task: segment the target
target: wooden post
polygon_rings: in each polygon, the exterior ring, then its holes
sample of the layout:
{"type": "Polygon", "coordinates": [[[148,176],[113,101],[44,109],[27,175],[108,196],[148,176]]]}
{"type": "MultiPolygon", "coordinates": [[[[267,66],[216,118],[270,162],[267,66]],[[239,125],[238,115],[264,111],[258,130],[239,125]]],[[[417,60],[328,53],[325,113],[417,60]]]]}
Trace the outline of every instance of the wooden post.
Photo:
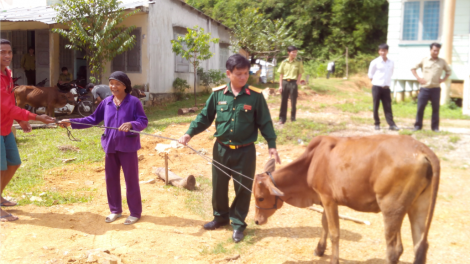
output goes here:
{"type": "Polygon", "coordinates": [[[348,47],[346,47],[346,55],[345,53],[346,57],[345,61],[346,63],[346,79],[348,79],[348,68],[349,70],[348,61],[348,47]]]}
{"type": "Polygon", "coordinates": [[[169,184],[168,177],[168,153],[165,153],[165,185],[168,185],[169,184]]]}
{"type": "MultiPolygon", "coordinates": [[[[443,21],[442,34],[442,47],[441,52],[442,56],[451,67],[452,65],[453,42],[454,36],[455,12],[456,6],[456,0],[445,0],[444,3],[443,21]]],[[[450,78],[445,82],[440,84],[441,90],[440,105],[444,105],[450,102],[450,92],[451,82],[450,78]]]]}

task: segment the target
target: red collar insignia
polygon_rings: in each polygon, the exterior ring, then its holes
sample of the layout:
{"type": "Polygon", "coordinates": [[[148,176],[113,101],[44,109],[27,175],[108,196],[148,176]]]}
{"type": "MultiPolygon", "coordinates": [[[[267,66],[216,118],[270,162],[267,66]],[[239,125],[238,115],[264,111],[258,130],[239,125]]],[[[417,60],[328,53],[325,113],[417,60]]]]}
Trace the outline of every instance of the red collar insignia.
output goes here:
{"type": "MultiPolygon", "coordinates": [[[[247,88],[245,88],[245,90],[246,94],[251,95],[250,92],[251,91],[247,88]]],[[[251,109],[250,108],[250,110],[251,110],[251,109]]]]}

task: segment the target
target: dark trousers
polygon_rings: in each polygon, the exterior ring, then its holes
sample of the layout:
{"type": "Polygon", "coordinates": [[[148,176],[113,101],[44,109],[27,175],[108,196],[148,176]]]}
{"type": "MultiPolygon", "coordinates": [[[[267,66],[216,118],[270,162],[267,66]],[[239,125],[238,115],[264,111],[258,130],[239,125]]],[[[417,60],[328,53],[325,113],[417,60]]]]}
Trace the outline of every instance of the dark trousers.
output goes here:
{"type": "Polygon", "coordinates": [[[27,79],[27,85],[33,85],[33,87],[36,83],[36,71],[34,70],[25,70],[25,74],[27,79]]]}
{"type": "Polygon", "coordinates": [[[279,117],[279,121],[283,123],[286,122],[287,117],[287,108],[289,96],[290,96],[292,109],[291,110],[291,120],[295,122],[296,116],[296,103],[298,95],[298,89],[296,81],[291,81],[283,80],[282,92],[281,94],[282,98],[280,112],[279,117]]]}
{"type": "Polygon", "coordinates": [[[396,125],[393,119],[393,117],[391,105],[391,93],[389,88],[384,88],[377,86],[374,85],[372,88],[373,104],[373,115],[375,123],[375,125],[380,125],[380,120],[378,112],[380,106],[380,102],[382,102],[382,104],[387,123],[391,126],[395,126],[396,125]]]}
{"type": "Polygon", "coordinates": [[[220,222],[231,220],[231,224],[234,230],[238,230],[242,231],[246,229],[247,225],[245,220],[249,210],[251,197],[251,193],[238,183],[234,181],[235,198],[229,208],[228,188],[230,179],[229,175],[242,184],[251,190],[256,167],[256,152],[254,144],[238,149],[232,149],[215,142],[213,149],[213,156],[214,160],[226,166],[251,178],[249,179],[226,169],[222,168],[228,175],[222,172],[213,166],[212,169],[212,185],[213,189],[212,198],[213,213],[215,221],[220,222]]]}
{"type": "Polygon", "coordinates": [[[440,102],[441,88],[420,88],[420,91],[418,95],[418,108],[416,118],[415,127],[421,129],[423,124],[423,117],[425,108],[429,101],[431,101],[432,110],[431,129],[435,130],[439,129],[439,114],[440,102]]]}
{"type": "Polygon", "coordinates": [[[139,182],[138,163],[138,159],[137,152],[117,152],[115,153],[107,153],[105,157],[105,167],[106,183],[108,202],[111,213],[117,214],[122,213],[122,200],[121,195],[120,174],[121,166],[123,171],[126,185],[126,197],[131,216],[139,218],[141,217],[142,209],[141,195],[139,182]]]}

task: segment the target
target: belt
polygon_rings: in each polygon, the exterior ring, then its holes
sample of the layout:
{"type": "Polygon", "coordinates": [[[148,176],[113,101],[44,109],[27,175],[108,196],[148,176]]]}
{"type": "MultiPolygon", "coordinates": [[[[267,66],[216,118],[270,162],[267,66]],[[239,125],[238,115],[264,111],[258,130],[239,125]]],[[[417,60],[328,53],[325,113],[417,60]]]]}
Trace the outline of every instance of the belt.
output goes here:
{"type": "Polygon", "coordinates": [[[215,140],[218,142],[218,143],[231,149],[237,149],[252,145],[253,143],[254,142],[250,143],[241,145],[228,145],[223,143],[218,139],[215,140]]]}
{"type": "Polygon", "coordinates": [[[390,87],[388,86],[380,86],[374,85],[377,87],[385,89],[390,89],[390,87]]]}
{"type": "Polygon", "coordinates": [[[295,81],[295,82],[298,80],[294,79],[283,79],[286,81],[291,82],[295,81]]]}

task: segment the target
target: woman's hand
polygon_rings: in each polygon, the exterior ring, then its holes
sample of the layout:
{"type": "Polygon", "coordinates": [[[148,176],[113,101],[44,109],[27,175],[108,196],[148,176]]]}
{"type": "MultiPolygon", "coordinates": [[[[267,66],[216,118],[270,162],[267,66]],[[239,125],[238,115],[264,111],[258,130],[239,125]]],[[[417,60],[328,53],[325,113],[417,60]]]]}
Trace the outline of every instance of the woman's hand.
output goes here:
{"type": "Polygon", "coordinates": [[[59,126],[65,128],[71,125],[70,120],[71,119],[64,119],[58,122],[58,124],[59,126]]]}
{"type": "Polygon", "coordinates": [[[127,123],[123,123],[118,129],[119,131],[128,132],[132,129],[132,124],[129,122],[125,122],[127,123]]]}

